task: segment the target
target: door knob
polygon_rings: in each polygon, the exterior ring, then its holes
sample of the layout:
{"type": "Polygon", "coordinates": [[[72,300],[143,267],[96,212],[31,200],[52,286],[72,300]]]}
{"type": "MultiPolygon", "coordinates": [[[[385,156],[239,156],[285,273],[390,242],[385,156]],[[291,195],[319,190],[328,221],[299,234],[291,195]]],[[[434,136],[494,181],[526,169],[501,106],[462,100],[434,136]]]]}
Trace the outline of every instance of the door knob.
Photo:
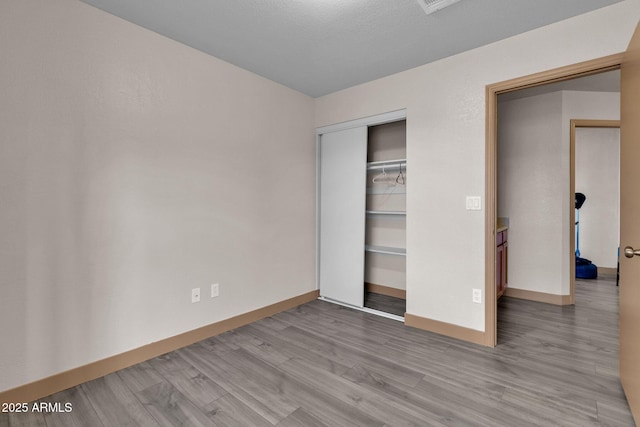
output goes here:
{"type": "Polygon", "coordinates": [[[624,253],[627,258],[632,258],[634,255],[639,256],[640,256],[640,249],[638,250],[634,250],[634,248],[630,246],[626,246],[624,250],[624,253]]]}

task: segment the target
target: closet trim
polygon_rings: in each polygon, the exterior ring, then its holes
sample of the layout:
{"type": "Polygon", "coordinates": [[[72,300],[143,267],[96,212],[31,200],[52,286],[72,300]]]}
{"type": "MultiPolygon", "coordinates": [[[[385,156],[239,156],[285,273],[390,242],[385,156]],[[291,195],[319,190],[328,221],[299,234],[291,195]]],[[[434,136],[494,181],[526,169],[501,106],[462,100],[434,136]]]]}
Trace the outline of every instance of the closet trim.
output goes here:
{"type": "Polygon", "coordinates": [[[316,136],[332,132],[345,130],[357,127],[379,125],[399,121],[406,119],[406,109],[398,110],[348,121],[316,128],[316,136]]]}

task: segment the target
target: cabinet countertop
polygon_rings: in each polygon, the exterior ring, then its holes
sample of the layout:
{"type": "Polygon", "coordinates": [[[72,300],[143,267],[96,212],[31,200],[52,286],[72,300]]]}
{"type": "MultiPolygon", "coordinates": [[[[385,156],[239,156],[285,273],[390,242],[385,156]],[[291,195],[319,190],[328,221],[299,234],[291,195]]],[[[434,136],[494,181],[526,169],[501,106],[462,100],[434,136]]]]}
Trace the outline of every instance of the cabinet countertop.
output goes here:
{"type": "Polygon", "coordinates": [[[496,233],[498,233],[507,230],[509,227],[509,218],[505,217],[498,217],[497,220],[497,226],[496,233]]]}

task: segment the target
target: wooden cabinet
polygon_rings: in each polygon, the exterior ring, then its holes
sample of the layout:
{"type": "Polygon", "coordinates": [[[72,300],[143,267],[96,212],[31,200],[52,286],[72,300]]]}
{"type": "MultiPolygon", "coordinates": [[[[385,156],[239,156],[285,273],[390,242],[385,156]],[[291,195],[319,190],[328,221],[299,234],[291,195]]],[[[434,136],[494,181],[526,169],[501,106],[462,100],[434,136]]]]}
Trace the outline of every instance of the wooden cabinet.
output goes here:
{"type": "Polygon", "coordinates": [[[508,230],[504,230],[497,233],[496,240],[497,247],[496,258],[496,295],[498,299],[503,295],[507,287],[508,281],[508,230]]]}

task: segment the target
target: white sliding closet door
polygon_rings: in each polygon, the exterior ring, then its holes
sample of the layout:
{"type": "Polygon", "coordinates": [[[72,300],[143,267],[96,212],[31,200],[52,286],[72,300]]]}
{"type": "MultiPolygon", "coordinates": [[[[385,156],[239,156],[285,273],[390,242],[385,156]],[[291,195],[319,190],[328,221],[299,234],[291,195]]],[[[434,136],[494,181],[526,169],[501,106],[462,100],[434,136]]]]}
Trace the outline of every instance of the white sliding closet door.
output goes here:
{"type": "Polygon", "coordinates": [[[359,307],[363,307],[364,297],[364,261],[366,189],[367,135],[367,126],[327,133],[320,136],[320,240],[319,279],[321,296],[359,307]]]}

